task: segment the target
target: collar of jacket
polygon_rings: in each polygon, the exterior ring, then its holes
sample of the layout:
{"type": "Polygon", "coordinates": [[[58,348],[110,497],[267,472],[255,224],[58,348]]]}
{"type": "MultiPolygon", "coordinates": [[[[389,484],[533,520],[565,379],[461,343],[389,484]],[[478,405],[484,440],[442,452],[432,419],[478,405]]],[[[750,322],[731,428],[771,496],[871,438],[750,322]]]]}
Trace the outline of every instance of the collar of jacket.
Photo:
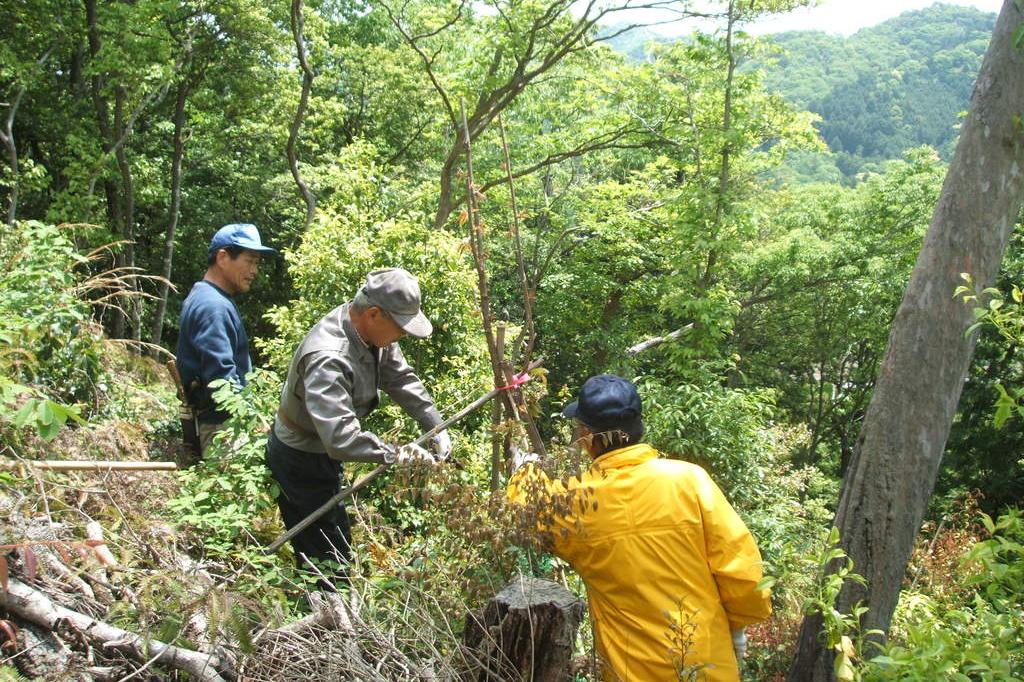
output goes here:
{"type": "Polygon", "coordinates": [[[595,459],[592,464],[591,469],[597,471],[604,469],[613,469],[624,468],[637,465],[658,457],[659,452],[646,443],[633,445],[607,452],[595,459]]]}
{"type": "Polygon", "coordinates": [[[369,360],[374,360],[373,356],[370,351],[370,346],[364,341],[355,328],[350,316],[349,311],[351,303],[342,306],[339,310],[339,315],[342,329],[350,342],[350,348],[356,349],[356,354],[360,357],[369,360]]]}

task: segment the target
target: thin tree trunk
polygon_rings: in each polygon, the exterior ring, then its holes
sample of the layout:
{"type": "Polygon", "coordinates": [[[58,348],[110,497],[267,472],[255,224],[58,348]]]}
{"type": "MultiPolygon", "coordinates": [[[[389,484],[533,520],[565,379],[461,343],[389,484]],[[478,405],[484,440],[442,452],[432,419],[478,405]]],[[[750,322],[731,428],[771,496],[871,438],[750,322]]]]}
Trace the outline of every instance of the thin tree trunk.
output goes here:
{"type": "MultiPolygon", "coordinates": [[[[498,352],[497,343],[492,326],[489,289],[485,260],[486,256],[482,227],[478,221],[478,209],[473,178],[472,156],[470,130],[466,119],[464,104],[461,106],[463,143],[466,154],[467,222],[469,226],[469,242],[477,272],[481,312],[484,331],[491,361],[495,386],[505,385],[512,378],[506,375],[503,358],[498,352]]],[[[523,403],[521,395],[518,391],[503,391],[501,397],[507,413],[510,417],[520,420],[526,427],[531,449],[538,454],[544,454],[546,450],[534,421],[523,403]]]]}
{"type": "MultiPolygon", "coordinates": [[[[6,223],[13,225],[16,218],[19,195],[19,160],[13,128],[14,121],[27,87],[23,85],[18,87],[15,95],[9,103],[3,129],[0,133],[0,141],[4,145],[12,175],[6,215],[6,223]]],[[[35,63],[36,68],[42,67],[48,59],[55,47],[51,45],[35,63]]]]}
{"type": "MultiPolygon", "coordinates": [[[[963,272],[970,273],[979,289],[990,286],[998,272],[1001,259],[1024,198],[1024,152],[1018,120],[1024,108],[1024,52],[1013,48],[1013,32],[1024,23],[1024,14],[1012,0],[1005,0],[972,95],[971,105],[924,243],[898,311],[851,466],[845,478],[836,517],[842,545],[868,583],[866,589],[849,583],[838,598],[837,608],[846,611],[858,600],[869,608],[863,619],[863,627],[888,631],[909,557],[932,492],[978,334],[964,335],[974,320],[970,307],[952,296],[963,272]]],[[[804,620],[790,677],[791,682],[832,679],[832,653],[820,642],[821,617],[804,620]]]]}
{"type": "Polygon", "coordinates": [[[9,194],[6,215],[6,222],[12,226],[16,218],[17,205],[19,192],[19,163],[13,128],[13,123],[22,98],[25,92],[25,87],[19,87],[17,93],[10,103],[3,130],[0,134],[0,139],[3,143],[7,154],[8,163],[11,169],[12,177],[9,194]]]}
{"type": "Polygon", "coordinates": [[[172,271],[176,229],[180,215],[182,164],[184,149],[184,131],[186,123],[186,104],[190,86],[189,80],[185,79],[180,83],[175,101],[173,147],[171,171],[171,199],[167,230],[165,236],[161,272],[162,279],[159,284],[157,302],[151,329],[151,342],[155,345],[159,345],[162,338],[163,323],[166,312],[169,292],[169,283],[172,271]]]}
{"type": "Polygon", "coordinates": [[[522,244],[517,202],[512,172],[511,160],[502,116],[499,114],[498,121],[508,184],[512,217],[511,224],[518,272],[523,293],[524,315],[524,324],[512,347],[512,366],[527,366],[531,360],[536,338],[535,326],[533,316],[533,304],[536,294],[536,289],[527,273],[522,244]],[[526,344],[525,348],[521,346],[525,339],[526,344]]]}
{"type": "Polygon", "coordinates": [[[306,206],[305,230],[312,223],[316,208],[316,199],[301,175],[297,157],[297,141],[307,108],[314,76],[308,61],[304,39],[303,0],[292,0],[291,9],[291,29],[303,78],[299,104],[290,127],[286,150],[290,171],[306,206]]]}
{"type": "MultiPolygon", "coordinates": [[[[115,147],[115,157],[121,178],[121,189],[124,248],[119,257],[119,264],[129,272],[133,272],[136,264],[135,255],[135,207],[134,184],[130,163],[128,159],[125,144],[120,144],[115,147]]],[[[124,301],[129,317],[132,340],[141,341],[141,299],[138,278],[130,277],[127,281],[127,295],[124,301]]],[[[115,97],[114,129],[119,139],[126,135],[125,107],[127,98],[126,89],[120,85],[116,88],[115,97]]]]}
{"type": "Polygon", "coordinates": [[[732,123],[732,103],[734,74],[736,65],[736,59],[733,48],[733,30],[737,20],[736,13],[737,9],[734,0],[729,1],[727,17],[726,48],[728,65],[724,96],[722,127],[725,140],[722,147],[718,189],[716,195],[714,222],[715,235],[713,237],[704,272],[701,278],[701,287],[706,290],[712,282],[717,261],[717,252],[714,243],[721,231],[722,224],[728,207],[728,197],[730,177],[730,165],[731,143],[729,139],[732,123]]]}
{"type": "MultiPolygon", "coordinates": [[[[108,105],[103,93],[107,83],[103,73],[94,72],[90,79],[90,88],[105,160],[114,148],[108,105]]],[[[108,177],[104,176],[103,183],[106,202],[106,210],[112,234],[123,236],[123,208],[117,187],[108,177]]],[[[102,44],[99,30],[96,0],[85,0],[88,39],[90,56],[94,60],[100,51],[102,44]]],[[[125,316],[118,306],[111,308],[113,318],[110,324],[110,333],[113,338],[123,338],[125,330],[125,316]]],[[[115,259],[115,267],[123,265],[123,257],[119,254],[115,259]]]]}

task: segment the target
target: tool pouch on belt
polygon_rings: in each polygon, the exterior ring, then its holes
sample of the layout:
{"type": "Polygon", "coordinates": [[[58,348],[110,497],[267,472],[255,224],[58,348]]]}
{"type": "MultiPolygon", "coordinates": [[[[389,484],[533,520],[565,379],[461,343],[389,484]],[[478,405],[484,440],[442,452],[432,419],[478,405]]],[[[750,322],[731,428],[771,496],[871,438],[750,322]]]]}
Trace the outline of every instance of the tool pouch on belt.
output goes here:
{"type": "Polygon", "coordinates": [[[187,400],[187,393],[182,383],[175,361],[171,360],[166,364],[175,383],[179,400],[178,410],[180,423],[182,431],[182,438],[186,459],[190,462],[198,461],[201,456],[201,443],[199,435],[199,424],[195,410],[187,400]]]}
{"type": "Polygon", "coordinates": [[[181,424],[183,445],[188,457],[192,459],[198,459],[201,454],[201,444],[199,434],[199,424],[195,416],[195,412],[191,406],[185,403],[179,403],[178,407],[180,424],[181,424]]]}

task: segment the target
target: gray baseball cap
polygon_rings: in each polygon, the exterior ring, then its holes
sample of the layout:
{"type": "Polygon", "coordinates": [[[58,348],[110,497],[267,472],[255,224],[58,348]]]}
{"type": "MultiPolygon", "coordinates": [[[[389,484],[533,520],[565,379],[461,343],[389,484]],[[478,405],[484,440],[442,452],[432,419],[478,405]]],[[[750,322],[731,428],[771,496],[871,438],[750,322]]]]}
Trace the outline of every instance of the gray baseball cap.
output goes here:
{"type": "Polygon", "coordinates": [[[372,271],[368,274],[362,291],[369,303],[382,309],[407,333],[415,337],[422,338],[428,337],[432,332],[432,324],[421,311],[420,306],[421,292],[416,278],[406,270],[399,268],[387,268],[372,271]]]}

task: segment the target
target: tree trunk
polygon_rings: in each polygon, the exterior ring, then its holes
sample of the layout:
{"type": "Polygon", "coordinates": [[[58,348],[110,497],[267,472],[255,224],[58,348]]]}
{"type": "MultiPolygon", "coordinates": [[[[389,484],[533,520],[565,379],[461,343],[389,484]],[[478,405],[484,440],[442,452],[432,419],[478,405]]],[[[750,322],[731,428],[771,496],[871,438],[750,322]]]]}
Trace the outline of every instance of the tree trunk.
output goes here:
{"type": "Polygon", "coordinates": [[[19,163],[13,128],[14,119],[21,100],[25,92],[25,87],[19,87],[15,96],[10,103],[5,122],[4,130],[0,132],[0,140],[4,144],[7,155],[7,160],[11,170],[11,182],[8,199],[8,207],[6,213],[6,222],[13,226],[16,216],[19,188],[19,163]]]}
{"type": "MultiPolygon", "coordinates": [[[[125,243],[123,251],[119,252],[118,265],[124,268],[129,276],[126,280],[127,296],[123,297],[130,323],[131,338],[137,341],[141,341],[141,302],[139,285],[140,280],[132,275],[136,264],[135,253],[135,207],[134,184],[130,163],[127,157],[126,144],[115,144],[115,157],[121,178],[120,194],[121,198],[122,233],[125,243]]],[[[126,137],[128,125],[125,118],[125,111],[127,92],[123,85],[116,87],[115,100],[114,131],[118,140],[126,137]]]]}
{"type": "MultiPolygon", "coordinates": [[[[105,159],[113,148],[115,136],[111,130],[108,104],[104,97],[103,91],[106,86],[106,79],[102,73],[96,72],[91,75],[90,82],[91,96],[93,101],[101,143],[105,159]]],[[[103,183],[106,201],[106,209],[111,231],[115,235],[122,234],[123,215],[121,202],[116,185],[107,177],[103,177],[103,183]]],[[[89,52],[92,59],[96,58],[102,46],[96,0],[85,0],[89,52]]],[[[110,337],[123,339],[125,330],[125,317],[122,311],[115,305],[112,309],[113,318],[110,324],[110,337]]],[[[115,267],[123,265],[123,259],[119,254],[115,259],[115,267]]]]}
{"type": "Polygon", "coordinates": [[[468,615],[462,641],[467,651],[467,658],[475,662],[474,669],[463,673],[464,682],[496,682],[508,680],[530,680],[534,682],[564,682],[572,679],[571,660],[576,633],[584,612],[584,604],[560,584],[535,578],[521,576],[497,595],[480,611],[468,615]]]}
{"type": "MultiPolygon", "coordinates": [[[[912,547],[927,507],[978,333],[965,336],[965,331],[974,320],[970,307],[953,297],[963,271],[971,274],[980,290],[993,282],[1024,196],[1024,139],[1017,120],[1024,109],[1024,53],[1012,46],[1012,34],[1024,21],[1024,13],[1010,0],[1005,0],[972,95],[970,110],[919,257],[896,316],[851,467],[844,481],[836,517],[842,545],[868,583],[867,589],[849,585],[840,595],[837,606],[844,611],[861,599],[869,608],[863,626],[888,630],[912,547]]],[[[826,651],[819,637],[820,618],[804,620],[789,681],[832,679],[832,652],[826,651]]]]}
{"type": "Polygon", "coordinates": [[[186,78],[180,83],[175,101],[173,147],[171,182],[171,199],[167,230],[165,236],[161,273],[162,279],[159,284],[157,302],[151,329],[151,342],[155,345],[160,345],[169,292],[169,282],[172,271],[176,229],[179,220],[181,196],[182,163],[184,151],[184,130],[186,122],[185,106],[189,92],[189,82],[186,78]]]}
{"type": "Polygon", "coordinates": [[[732,106],[733,86],[736,63],[736,57],[733,44],[734,28],[738,19],[736,3],[730,0],[727,13],[726,39],[727,73],[724,94],[722,128],[724,140],[720,156],[719,181],[716,196],[714,218],[714,230],[704,272],[700,281],[701,289],[707,290],[713,282],[718,253],[713,243],[720,236],[725,216],[730,207],[728,199],[730,176],[730,157],[732,144],[729,140],[732,126],[732,106]]]}
{"type": "Polygon", "coordinates": [[[291,124],[286,149],[287,158],[292,176],[306,205],[305,230],[312,223],[315,213],[315,197],[302,177],[298,166],[297,151],[298,136],[303,122],[308,103],[314,76],[313,72],[309,64],[305,44],[302,0],[292,0],[291,9],[291,29],[303,77],[300,100],[291,124]]]}

